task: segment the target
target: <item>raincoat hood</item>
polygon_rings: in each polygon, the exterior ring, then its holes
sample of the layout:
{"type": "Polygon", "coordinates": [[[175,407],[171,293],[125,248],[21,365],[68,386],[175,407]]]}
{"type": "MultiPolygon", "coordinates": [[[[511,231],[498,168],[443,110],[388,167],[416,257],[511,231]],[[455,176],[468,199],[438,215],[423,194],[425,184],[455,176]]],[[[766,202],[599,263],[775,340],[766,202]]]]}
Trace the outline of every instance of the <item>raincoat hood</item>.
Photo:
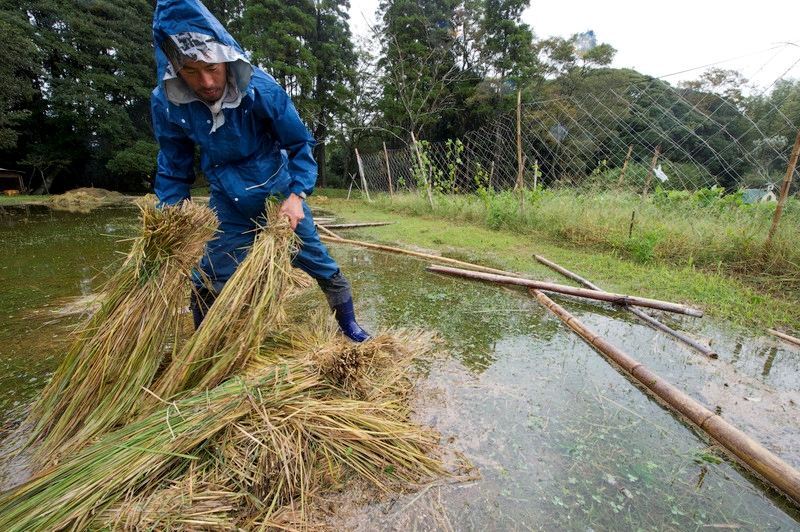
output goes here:
{"type": "Polygon", "coordinates": [[[158,0],[154,16],[153,31],[158,80],[168,100],[176,104],[188,103],[198,98],[177,74],[187,60],[201,61],[211,63],[226,63],[228,70],[228,84],[225,95],[220,103],[222,107],[234,107],[238,105],[251,80],[253,68],[242,48],[199,0],[158,0]]]}

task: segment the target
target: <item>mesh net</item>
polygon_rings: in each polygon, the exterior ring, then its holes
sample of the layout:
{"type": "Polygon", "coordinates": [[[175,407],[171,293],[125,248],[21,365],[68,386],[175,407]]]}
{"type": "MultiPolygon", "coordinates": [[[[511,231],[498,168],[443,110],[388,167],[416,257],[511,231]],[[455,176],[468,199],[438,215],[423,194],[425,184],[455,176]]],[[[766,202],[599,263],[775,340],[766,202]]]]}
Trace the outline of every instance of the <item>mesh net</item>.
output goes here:
{"type": "Polygon", "coordinates": [[[501,190],[517,187],[521,182],[526,186],[624,188],[640,192],[652,192],[656,186],[669,190],[695,190],[717,186],[730,190],[754,188],[770,192],[781,182],[800,123],[796,91],[784,91],[786,97],[755,97],[748,101],[694,89],[673,87],[659,80],[608,88],[600,94],[580,94],[522,104],[519,123],[523,173],[519,176],[516,111],[499,115],[488,125],[458,138],[439,142],[424,142],[362,155],[364,177],[370,191],[413,189],[429,181],[440,193],[465,193],[482,187],[501,190]]]}

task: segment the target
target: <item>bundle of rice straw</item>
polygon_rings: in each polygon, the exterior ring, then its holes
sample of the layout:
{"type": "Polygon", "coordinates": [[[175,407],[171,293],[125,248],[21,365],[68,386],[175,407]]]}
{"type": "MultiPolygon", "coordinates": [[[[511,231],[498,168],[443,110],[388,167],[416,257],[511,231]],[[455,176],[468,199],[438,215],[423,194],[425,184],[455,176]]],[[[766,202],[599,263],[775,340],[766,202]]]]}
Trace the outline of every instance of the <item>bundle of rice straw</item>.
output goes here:
{"type": "Polygon", "coordinates": [[[57,460],[60,455],[129,420],[142,393],[142,388],[150,385],[162,362],[167,343],[176,344],[181,309],[185,307],[190,272],[201,256],[205,246],[215,233],[219,224],[214,214],[208,207],[189,202],[177,206],[158,208],[154,198],[148,197],[138,202],[141,219],[141,234],[133,240],[132,249],[121,266],[105,284],[101,307],[81,328],[65,357],[32,409],[28,426],[32,425],[31,440],[39,443],[34,459],[39,465],[57,460]]]}
{"type": "MultiPolygon", "coordinates": [[[[382,490],[413,488],[448,473],[433,453],[439,440],[437,434],[410,421],[409,400],[415,358],[431,351],[434,339],[430,334],[395,331],[377,335],[370,342],[356,345],[343,340],[327,310],[304,322],[287,320],[288,313],[303,303],[295,295],[299,284],[290,263],[297,242],[288,225],[277,219],[277,208],[270,207],[268,227],[260,229],[252,249],[208,313],[202,326],[165,360],[154,352],[145,360],[134,348],[126,348],[124,360],[112,361],[119,353],[93,337],[106,338],[106,328],[127,336],[117,340],[120,346],[137,345],[142,333],[106,307],[116,300],[120,308],[152,279],[167,283],[153,266],[151,276],[130,283],[125,293],[112,292],[91,329],[83,332],[83,343],[104,347],[84,352],[91,359],[64,364],[83,390],[93,367],[128,370],[132,383],[109,381],[118,396],[96,401],[112,411],[105,416],[89,409],[93,439],[22,485],[0,496],[0,531],[74,528],[231,530],[276,527],[306,527],[314,497],[357,477],[382,490]]],[[[176,312],[161,308],[162,319],[173,327],[176,312]]],[[[80,411],[66,399],[60,413],[80,411]]],[[[100,380],[99,393],[110,393],[108,381],[100,380]]],[[[162,345],[164,339],[150,332],[144,337],[162,345]]],[[[146,319],[136,323],[147,332],[152,324],[146,319]]],[[[50,423],[67,423],[53,413],[50,423]]],[[[143,262],[130,257],[125,267],[143,262]]]]}
{"type": "Polygon", "coordinates": [[[292,258],[297,251],[299,241],[285,218],[279,216],[279,207],[274,204],[267,204],[267,227],[259,227],[254,243],[246,258],[238,267],[209,310],[201,326],[164,371],[152,389],[155,396],[167,399],[187,390],[211,388],[222,382],[248,363],[249,359],[257,352],[268,332],[275,330],[286,322],[285,303],[288,297],[297,292],[298,278],[291,264],[292,258]]]}
{"type": "MultiPolygon", "coordinates": [[[[436,434],[407,421],[405,407],[390,399],[379,403],[351,399],[329,382],[304,357],[277,360],[254,371],[247,379],[234,378],[215,388],[179,400],[100,438],[72,457],[0,498],[0,530],[18,530],[99,527],[112,524],[119,529],[160,528],[174,522],[215,529],[271,525],[279,510],[292,509],[303,513],[308,497],[327,486],[337,485],[351,473],[385,490],[394,485],[413,485],[446,473],[439,461],[429,455],[437,442],[436,434]],[[198,504],[176,504],[174,490],[183,488],[188,498],[194,486],[213,486],[216,495],[209,494],[202,507],[207,519],[199,515],[198,504]]],[[[364,375],[381,373],[380,368],[373,368],[364,375]]],[[[388,373],[396,373],[399,368],[387,368],[388,373]]]]}

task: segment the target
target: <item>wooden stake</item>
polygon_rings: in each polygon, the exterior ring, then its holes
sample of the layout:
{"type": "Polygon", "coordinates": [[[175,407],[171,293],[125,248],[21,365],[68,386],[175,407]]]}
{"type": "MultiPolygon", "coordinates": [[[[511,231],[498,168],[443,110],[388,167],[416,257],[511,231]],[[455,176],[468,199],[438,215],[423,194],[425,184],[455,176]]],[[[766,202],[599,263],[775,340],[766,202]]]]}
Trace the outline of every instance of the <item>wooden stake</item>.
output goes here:
{"type": "Polygon", "coordinates": [[[629,145],[627,153],[620,175],[617,186],[620,188],[623,186],[624,180],[629,162],[631,158],[633,149],[633,145],[629,145]]]}
{"type": "Polygon", "coordinates": [[[497,283],[521,286],[579,297],[624,305],[632,305],[658,309],[702,318],[702,311],[685,305],[652,299],[593,290],[557,284],[498,274],[487,273],[433,265],[427,268],[428,271],[467,278],[488,281],[497,283]]]}
{"type": "Polygon", "coordinates": [[[350,175],[351,179],[348,191],[348,194],[346,199],[349,200],[351,196],[352,189],[355,179],[354,175],[352,174],[350,175]]]}
{"type": "Polygon", "coordinates": [[[390,196],[393,196],[393,187],[391,171],[389,161],[389,157],[387,148],[385,142],[383,142],[383,147],[385,159],[386,169],[387,171],[388,185],[390,196]]]}
{"type": "Polygon", "coordinates": [[[800,473],[760,444],[694,399],[663,379],[623,351],[609,343],[540,291],[531,289],[531,292],[541,304],[547,308],[588,343],[633,379],[649,393],[657,398],[675,412],[692,423],[720,445],[733,458],[797,504],[800,504],[800,473]]]}
{"type": "Polygon", "coordinates": [[[418,143],[415,136],[413,132],[411,132],[412,143],[413,143],[417,157],[420,168],[420,171],[426,188],[429,201],[431,207],[433,210],[434,206],[432,195],[431,185],[429,181],[425,175],[425,166],[418,143]]]}
{"type": "Polygon", "coordinates": [[[517,155],[517,159],[518,169],[515,190],[522,191],[524,187],[524,165],[522,145],[521,120],[521,89],[517,95],[517,116],[516,133],[517,155]]]}
{"type": "Polygon", "coordinates": [[[781,218],[783,209],[788,195],[794,172],[800,156],[800,132],[799,130],[792,150],[789,163],[781,188],[780,196],[769,232],[764,246],[768,249],[771,247],[772,241],[775,234],[781,218]]]}
{"type": "MultiPolygon", "coordinates": [[[[637,308],[625,306],[625,309],[629,311],[655,329],[660,330],[670,335],[693,348],[709,358],[717,359],[718,355],[715,351],[682,333],[671,328],[664,324],[637,308]]],[[[535,259],[542,264],[563,275],[593,290],[603,291],[602,289],[593,283],[565,268],[539,255],[534,255],[535,259]]]]}
{"type": "Polygon", "coordinates": [[[771,334],[797,346],[800,346],[800,339],[781,332],[773,329],[768,329],[768,332],[771,334]]]}
{"type": "Polygon", "coordinates": [[[358,168],[362,184],[363,190],[366,196],[368,202],[372,202],[369,193],[362,162],[360,155],[357,148],[355,148],[355,153],[357,161],[358,168]]]}
{"type": "Polygon", "coordinates": [[[661,150],[661,146],[657,145],[655,149],[654,155],[649,169],[642,195],[643,197],[647,195],[657,162],[660,155],[661,150]]]}

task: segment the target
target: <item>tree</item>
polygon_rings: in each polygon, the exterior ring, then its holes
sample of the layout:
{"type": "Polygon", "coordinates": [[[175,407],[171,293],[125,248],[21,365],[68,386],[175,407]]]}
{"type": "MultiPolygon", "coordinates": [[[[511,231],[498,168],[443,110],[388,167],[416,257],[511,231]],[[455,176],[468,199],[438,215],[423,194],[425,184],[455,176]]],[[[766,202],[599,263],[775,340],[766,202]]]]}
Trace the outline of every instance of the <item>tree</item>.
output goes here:
{"type": "Polygon", "coordinates": [[[453,25],[456,2],[449,0],[436,0],[422,3],[411,0],[386,0],[379,5],[382,21],[381,27],[382,55],[379,65],[383,72],[383,91],[380,107],[388,127],[401,137],[413,133],[419,138],[425,129],[439,120],[444,112],[454,108],[453,87],[461,75],[456,62],[456,35],[453,25]]]}
{"type": "Polygon", "coordinates": [[[254,62],[270,73],[287,92],[291,97],[301,116],[308,121],[316,112],[313,91],[318,61],[311,46],[317,29],[317,21],[315,5],[312,0],[245,0],[244,9],[241,21],[241,45],[251,52],[254,62]]]}
{"type": "Polygon", "coordinates": [[[356,66],[357,60],[349,28],[348,17],[349,0],[317,0],[315,4],[316,28],[311,45],[316,62],[313,98],[314,102],[315,114],[312,121],[312,132],[317,144],[315,148],[315,155],[319,168],[319,182],[322,187],[327,186],[327,145],[331,131],[335,127],[337,118],[341,121],[342,117],[348,113],[352,104],[353,88],[356,83],[356,66]]]}
{"type": "Polygon", "coordinates": [[[149,97],[154,77],[150,23],[152,7],[148,0],[93,0],[88,2],[79,0],[26,0],[15,5],[13,11],[28,23],[38,56],[37,68],[29,79],[34,93],[27,110],[31,113],[20,138],[23,153],[43,153],[48,159],[71,162],[64,170],[68,180],[64,186],[88,183],[117,187],[106,170],[106,163],[117,151],[133,145],[139,139],[149,137],[149,97]]]}
{"type": "Polygon", "coordinates": [[[544,66],[545,73],[551,78],[557,80],[555,86],[560,94],[569,95],[579,92],[581,87],[581,83],[588,75],[592,69],[610,65],[617,51],[610,44],[602,43],[598,44],[594,32],[590,30],[584,33],[575,34],[568,39],[554,37],[539,42],[536,48],[544,66]]]}
{"type": "Polygon", "coordinates": [[[34,78],[37,72],[40,59],[38,51],[34,43],[31,28],[18,11],[9,10],[4,5],[0,15],[0,32],[3,36],[4,57],[0,64],[0,77],[3,81],[0,85],[0,152],[12,150],[17,146],[20,130],[26,119],[30,117],[31,111],[27,108],[31,102],[35,92],[30,80],[34,78]]]}
{"type": "Polygon", "coordinates": [[[528,82],[538,73],[537,62],[533,47],[533,33],[527,25],[521,22],[521,14],[530,4],[530,0],[485,0],[482,28],[483,41],[481,49],[481,56],[487,72],[491,75],[499,78],[501,84],[510,79],[516,89],[528,82]]]}

